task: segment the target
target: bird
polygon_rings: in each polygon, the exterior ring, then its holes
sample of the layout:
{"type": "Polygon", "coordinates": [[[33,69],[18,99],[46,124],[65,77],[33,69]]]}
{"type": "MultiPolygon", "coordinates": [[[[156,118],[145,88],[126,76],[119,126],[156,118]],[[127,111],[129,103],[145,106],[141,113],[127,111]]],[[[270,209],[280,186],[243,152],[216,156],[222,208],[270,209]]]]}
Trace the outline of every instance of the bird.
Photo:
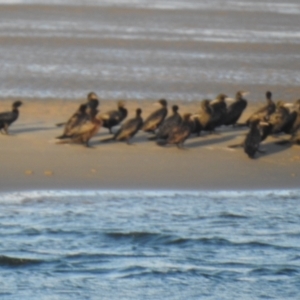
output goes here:
{"type": "Polygon", "coordinates": [[[253,121],[250,126],[250,130],[246,136],[244,143],[244,151],[248,156],[250,158],[254,158],[256,152],[261,152],[261,150],[259,148],[260,143],[262,139],[261,136],[261,132],[259,126],[261,121],[258,119],[254,121],[253,121]]]}
{"type": "Polygon", "coordinates": [[[278,101],[276,105],[276,109],[275,112],[270,115],[268,119],[268,123],[272,125],[272,133],[275,134],[281,133],[289,120],[290,116],[290,112],[288,108],[286,103],[282,101],[278,101]]]}
{"type": "Polygon", "coordinates": [[[155,133],[155,130],[161,125],[165,118],[168,112],[167,109],[167,101],[164,99],[160,99],[158,102],[161,107],[161,108],[155,111],[148,116],[144,122],[142,129],[142,130],[146,132],[155,133]]]}
{"type": "Polygon", "coordinates": [[[87,104],[81,104],[78,109],[69,119],[65,124],[64,130],[62,135],[58,136],[57,139],[59,139],[68,138],[73,131],[75,127],[76,127],[83,123],[89,119],[89,116],[86,111],[87,109],[87,104]]]}
{"type": "Polygon", "coordinates": [[[262,133],[263,135],[262,127],[266,126],[270,126],[268,122],[264,122],[257,118],[250,123],[250,129],[245,138],[243,142],[238,144],[228,146],[230,147],[228,148],[244,147],[244,151],[248,156],[248,157],[253,159],[255,156],[256,152],[264,153],[264,151],[259,149],[260,144],[263,140],[263,138],[262,133]]]}
{"type": "Polygon", "coordinates": [[[96,116],[92,119],[88,118],[86,118],[71,128],[67,134],[57,137],[57,139],[62,140],[67,140],[62,143],[68,142],[66,143],[77,143],[85,145],[86,147],[90,147],[89,142],[92,137],[97,134],[100,129],[103,121],[96,116]]]}
{"type": "Polygon", "coordinates": [[[102,118],[103,123],[103,127],[109,129],[109,132],[112,133],[112,127],[113,127],[121,123],[127,116],[128,112],[126,108],[125,107],[125,102],[123,101],[119,101],[118,104],[118,109],[116,110],[112,110],[100,115],[101,120],[102,118]]]}
{"type": "Polygon", "coordinates": [[[228,96],[224,94],[219,94],[216,99],[210,102],[210,106],[212,110],[212,113],[211,118],[207,124],[204,128],[206,130],[211,132],[215,131],[215,128],[220,126],[224,124],[225,119],[226,115],[227,107],[225,100],[228,96]]]}
{"type": "Polygon", "coordinates": [[[247,92],[239,91],[236,93],[235,100],[235,101],[228,106],[227,109],[225,117],[224,125],[230,125],[235,126],[238,120],[247,106],[247,100],[243,97],[248,94],[247,92]]]}
{"type": "Polygon", "coordinates": [[[266,94],[266,98],[267,104],[262,107],[253,113],[247,120],[245,124],[245,125],[249,126],[252,121],[258,119],[264,121],[268,120],[269,116],[276,111],[276,106],[272,99],[272,93],[269,91],[267,91],[266,94]]]}
{"type": "MultiPolygon", "coordinates": [[[[97,108],[99,104],[99,101],[97,96],[96,93],[92,92],[90,92],[87,94],[87,98],[86,102],[82,104],[83,106],[84,104],[86,108],[85,110],[86,116],[91,119],[93,119],[98,113],[99,112],[97,108]]],[[[56,124],[57,127],[66,126],[66,125],[72,117],[66,122],[61,122],[56,124]]],[[[78,109],[72,116],[75,116],[81,108],[80,109],[81,105],[80,105],[78,109]]],[[[82,108],[83,110],[83,107],[82,108]]]]}
{"type": "Polygon", "coordinates": [[[287,134],[294,134],[300,127],[300,99],[297,99],[293,105],[292,105],[289,103],[285,104],[286,107],[294,108],[290,110],[290,113],[286,123],[285,124],[282,128],[282,131],[287,134]]]}
{"type": "Polygon", "coordinates": [[[87,106],[87,108],[86,112],[88,116],[90,119],[90,120],[94,119],[94,118],[99,112],[98,108],[99,104],[100,103],[98,99],[94,98],[90,99],[89,100],[86,104],[87,106]]]}
{"type": "Polygon", "coordinates": [[[142,112],[143,111],[139,108],[136,109],[136,114],[135,118],[130,119],[125,122],[121,127],[114,135],[112,138],[105,139],[100,142],[106,142],[115,140],[116,141],[126,141],[128,145],[129,143],[130,145],[130,139],[133,138],[136,133],[142,128],[143,124],[143,120],[141,116],[142,112]]]}
{"type": "Polygon", "coordinates": [[[190,119],[192,123],[191,132],[191,133],[195,133],[199,136],[202,130],[206,130],[204,129],[207,128],[207,124],[211,121],[213,112],[213,108],[210,105],[211,100],[207,99],[203,99],[201,102],[200,107],[201,105],[200,111],[197,113],[192,115],[190,119]]]}
{"type": "MultiPolygon", "coordinates": [[[[297,99],[293,105],[293,109],[290,113],[289,117],[285,125],[283,126],[282,131],[283,132],[287,134],[290,134],[290,139],[288,140],[284,140],[277,142],[277,144],[282,145],[284,145],[288,143],[291,144],[300,144],[300,99],[297,99]]],[[[292,106],[289,103],[288,106],[292,106]]]]}
{"type": "Polygon", "coordinates": [[[192,114],[186,112],[183,116],[181,123],[175,126],[171,131],[167,139],[165,140],[158,140],[157,143],[160,147],[161,146],[168,144],[172,144],[176,145],[179,149],[182,149],[185,141],[189,136],[191,132],[191,127],[190,118],[192,114]]]}
{"type": "Polygon", "coordinates": [[[160,127],[159,127],[154,139],[167,139],[174,126],[178,125],[181,123],[182,119],[181,115],[178,112],[179,108],[177,105],[174,105],[173,104],[172,109],[173,114],[164,120],[160,127]]]}
{"type": "Polygon", "coordinates": [[[4,112],[0,113],[0,129],[1,133],[3,133],[7,135],[9,134],[8,129],[9,126],[18,119],[19,115],[19,110],[18,108],[23,104],[20,100],[16,100],[18,101],[13,102],[12,106],[12,110],[8,112],[4,112]]]}

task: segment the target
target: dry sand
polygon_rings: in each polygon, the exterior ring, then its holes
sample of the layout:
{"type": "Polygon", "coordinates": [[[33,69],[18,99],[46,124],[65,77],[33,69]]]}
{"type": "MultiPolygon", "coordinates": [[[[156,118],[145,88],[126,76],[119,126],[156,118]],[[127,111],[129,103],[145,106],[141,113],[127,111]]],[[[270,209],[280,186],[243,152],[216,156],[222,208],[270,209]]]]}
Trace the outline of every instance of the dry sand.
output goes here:
{"type": "MultiPolygon", "coordinates": [[[[228,145],[241,141],[247,129],[220,128],[219,134],[205,135],[198,137],[192,136],[186,143],[187,150],[180,150],[175,147],[159,147],[152,141],[148,141],[145,133],[141,132],[133,139],[134,145],[129,146],[124,143],[117,142],[107,143],[98,143],[102,139],[108,136],[108,131],[103,127],[97,136],[91,140],[92,149],[86,148],[81,145],[58,145],[53,138],[62,132],[62,128],[56,128],[55,123],[67,120],[82,100],[71,102],[60,100],[44,100],[36,100],[24,101],[24,106],[20,110],[20,118],[10,128],[10,136],[0,135],[1,155],[0,190],[5,191],[51,189],[146,189],[199,190],[237,190],[299,188],[300,146],[280,146],[273,143],[279,138],[269,138],[264,142],[262,148],[266,150],[266,154],[258,154],[256,159],[252,160],[247,157],[242,149],[227,149],[228,145]]],[[[140,106],[143,110],[144,118],[154,108],[151,101],[137,102],[128,100],[129,118],[133,115],[134,109],[140,106]]],[[[195,112],[200,103],[179,103],[181,112],[195,112]]],[[[101,111],[105,111],[115,106],[114,102],[101,100],[101,111]]],[[[1,101],[0,111],[10,109],[11,101],[1,101]]],[[[246,117],[253,108],[249,107],[242,119],[246,117]]]]}

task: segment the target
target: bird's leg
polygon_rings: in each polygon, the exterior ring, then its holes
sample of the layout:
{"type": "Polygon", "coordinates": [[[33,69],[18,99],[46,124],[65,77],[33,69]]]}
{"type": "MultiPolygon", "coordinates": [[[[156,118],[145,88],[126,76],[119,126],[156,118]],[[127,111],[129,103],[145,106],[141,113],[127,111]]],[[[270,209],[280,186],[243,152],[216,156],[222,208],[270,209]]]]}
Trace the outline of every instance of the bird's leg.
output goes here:
{"type": "Polygon", "coordinates": [[[6,122],[4,125],[4,128],[3,128],[6,135],[9,135],[8,129],[8,125],[6,122]]]}

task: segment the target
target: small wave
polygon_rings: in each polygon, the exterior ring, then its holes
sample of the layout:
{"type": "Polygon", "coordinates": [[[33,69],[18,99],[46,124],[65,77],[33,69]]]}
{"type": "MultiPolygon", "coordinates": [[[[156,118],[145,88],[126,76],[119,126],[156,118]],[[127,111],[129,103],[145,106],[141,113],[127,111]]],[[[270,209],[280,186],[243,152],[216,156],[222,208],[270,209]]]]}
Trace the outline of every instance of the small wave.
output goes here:
{"type": "Polygon", "coordinates": [[[0,266],[18,267],[22,266],[35,265],[43,263],[43,261],[41,260],[32,259],[24,258],[13,257],[5,256],[0,256],[0,266]]]}
{"type": "MultiPolygon", "coordinates": [[[[31,201],[42,201],[45,199],[56,200],[54,199],[61,200],[63,198],[97,197],[111,200],[116,199],[159,199],[166,198],[177,199],[181,199],[185,197],[190,198],[209,198],[213,200],[216,199],[222,200],[223,199],[229,199],[233,200],[238,199],[264,199],[268,198],[273,200],[280,199],[284,200],[287,199],[299,199],[300,191],[299,189],[293,189],[289,190],[261,190],[251,191],[245,190],[241,191],[219,190],[221,191],[199,190],[190,191],[180,190],[161,190],[157,191],[151,190],[77,190],[36,190],[30,191],[8,192],[0,193],[0,203],[10,203],[14,202],[19,203],[27,203],[31,201]]],[[[233,214],[233,217],[240,216],[233,214]]]]}
{"type": "Polygon", "coordinates": [[[275,274],[278,275],[285,275],[289,276],[290,275],[299,274],[299,270],[294,268],[284,267],[286,268],[282,268],[276,271],[275,274]]]}
{"type": "Polygon", "coordinates": [[[289,275],[299,274],[299,270],[295,268],[286,267],[280,268],[274,268],[260,267],[262,268],[257,268],[250,271],[248,275],[252,275],[257,276],[257,275],[264,276],[275,276],[284,275],[291,276],[289,275]]]}
{"type": "Polygon", "coordinates": [[[222,218],[237,219],[246,219],[249,217],[242,215],[240,215],[232,213],[226,212],[224,212],[219,215],[222,218]]]}
{"type": "Polygon", "coordinates": [[[153,244],[163,244],[167,242],[169,240],[173,238],[170,236],[157,233],[145,232],[107,232],[109,233],[105,233],[105,236],[111,239],[113,239],[119,241],[125,240],[127,242],[129,239],[132,243],[153,244]]]}
{"type": "Polygon", "coordinates": [[[151,277],[153,276],[158,277],[175,276],[179,275],[192,276],[200,276],[207,277],[211,275],[205,271],[200,269],[195,267],[196,268],[190,267],[192,268],[181,268],[177,266],[172,267],[152,268],[145,267],[139,266],[134,266],[126,268],[121,272],[121,278],[128,278],[126,279],[132,278],[151,277]]]}

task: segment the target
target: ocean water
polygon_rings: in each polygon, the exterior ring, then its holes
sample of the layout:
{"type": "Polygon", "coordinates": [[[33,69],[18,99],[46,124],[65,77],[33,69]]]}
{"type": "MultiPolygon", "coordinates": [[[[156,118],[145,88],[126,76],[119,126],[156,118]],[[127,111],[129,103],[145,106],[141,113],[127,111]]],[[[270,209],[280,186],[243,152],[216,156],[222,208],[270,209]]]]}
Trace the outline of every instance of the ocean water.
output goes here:
{"type": "Polygon", "coordinates": [[[65,0],[48,1],[34,0],[0,0],[0,98],[11,97],[76,99],[85,97],[88,92],[93,90],[103,99],[113,100],[120,99],[133,99],[137,100],[165,98],[184,101],[197,100],[224,92],[233,96],[237,89],[250,90],[252,101],[262,100],[266,90],[270,89],[275,92],[275,98],[292,99],[299,96],[300,75],[298,62],[300,58],[300,39],[299,26],[300,2],[295,0],[282,1],[234,0],[166,0],[162,1],[134,0],[91,0],[87,1],[65,0]]]}
{"type": "Polygon", "coordinates": [[[298,299],[300,292],[300,230],[299,226],[300,212],[300,190],[292,191],[221,192],[147,191],[47,191],[0,193],[0,298],[4,300],[52,299],[192,299],[298,299]]]}

